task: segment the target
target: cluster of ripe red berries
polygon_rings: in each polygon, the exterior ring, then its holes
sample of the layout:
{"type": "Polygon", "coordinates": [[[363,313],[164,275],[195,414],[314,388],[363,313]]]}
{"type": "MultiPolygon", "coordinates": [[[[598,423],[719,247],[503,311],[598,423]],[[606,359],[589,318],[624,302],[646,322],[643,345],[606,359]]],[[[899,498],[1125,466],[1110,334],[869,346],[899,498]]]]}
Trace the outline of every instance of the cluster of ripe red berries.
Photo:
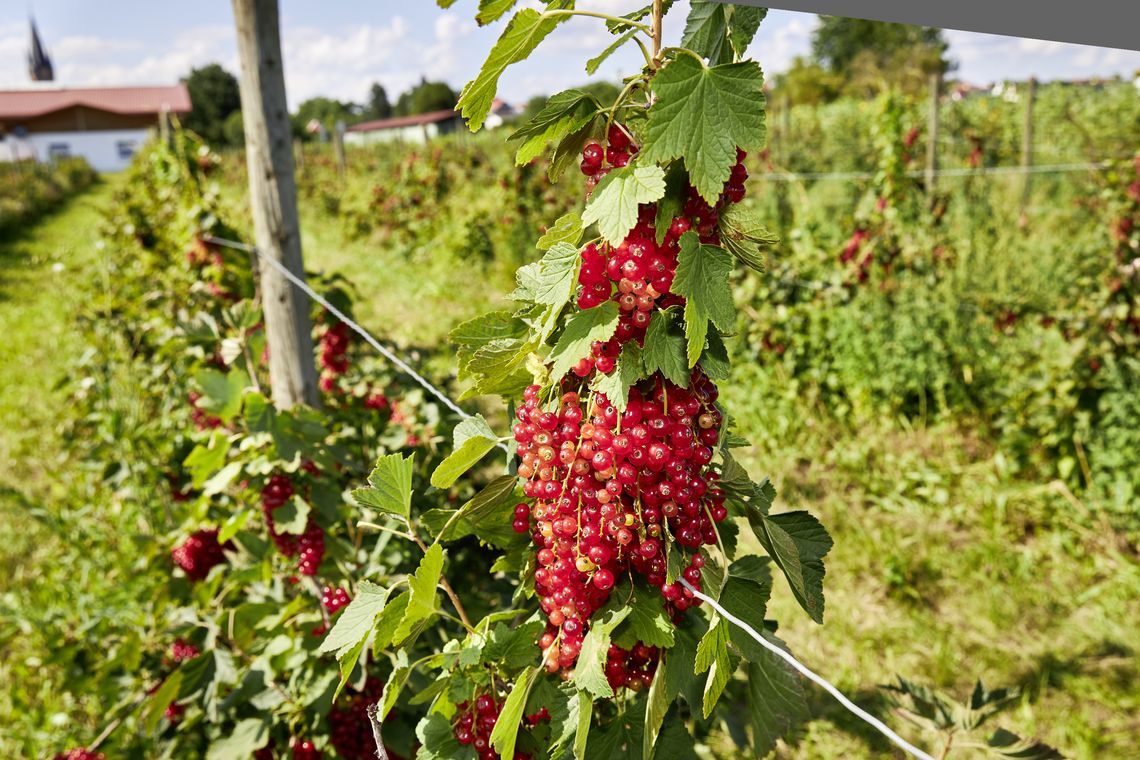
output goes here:
{"type": "Polygon", "coordinates": [[[592,190],[599,180],[607,174],[611,168],[620,168],[626,166],[639,149],[632,141],[629,133],[620,125],[616,123],[610,125],[607,134],[607,148],[596,141],[591,141],[584,147],[580,167],[583,174],[587,176],[588,189],[592,190]]]}
{"type": "Polygon", "coordinates": [[[632,649],[627,650],[613,644],[609,647],[604,671],[611,688],[616,689],[626,687],[636,692],[649,687],[656,671],[660,653],[657,648],[638,643],[632,649]]]}
{"type": "MultiPolygon", "coordinates": [[[[499,716],[502,706],[491,694],[484,694],[477,697],[473,703],[465,701],[457,705],[458,711],[453,723],[453,733],[459,743],[464,746],[472,746],[480,760],[497,760],[501,756],[490,744],[490,737],[499,716]]],[[[550,720],[549,711],[544,707],[532,715],[525,716],[527,725],[532,726],[543,720],[550,720]]],[[[531,754],[516,749],[513,760],[530,760],[531,754]]]]}
{"type": "Polygon", "coordinates": [[[91,752],[85,748],[76,748],[55,754],[53,760],[105,760],[105,755],[102,753],[91,752]]]}
{"type": "Polygon", "coordinates": [[[377,756],[375,742],[367,712],[368,705],[378,703],[383,691],[384,681],[370,676],[361,691],[350,691],[345,693],[329,713],[328,718],[332,744],[339,759],[346,760],[369,760],[377,756]]]}
{"type": "Polygon", "coordinates": [[[292,760],[321,760],[322,754],[311,741],[294,739],[291,744],[291,754],[292,760]]]}
{"type": "Polygon", "coordinates": [[[322,603],[330,615],[334,615],[349,604],[351,600],[346,590],[340,587],[333,587],[325,586],[322,591],[322,603]]]}
{"type": "Polygon", "coordinates": [[[230,543],[220,544],[218,540],[218,531],[214,529],[203,529],[195,532],[182,543],[170,551],[173,562],[184,571],[190,580],[197,581],[205,579],[212,568],[227,561],[223,550],[230,548],[230,543]]]}
{"type": "Polygon", "coordinates": [[[299,536],[281,533],[276,530],[272,513],[291,499],[294,494],[293,482],[284,474],[273,474],[261,491],[261,501],[266,523],[272,538],[279,551],[287,557],[298,556],[298,571],[303,575],[312,576],[316,574],[323,558],[325,549],[323,529],[310,517],[303,533],[299,536]]]}
{"type": "Polygon", "coordinates": [[[190,391],[188,395],[188,399],[191,406],[191,420],[194,425],[196,430],[200,431],[212,429],[219,427],[223,424],[221,419],[210,414],[198,406],[198,403],[201,398],[201,394],[195,391],[190,391]]]}
{"type": "Polygon", "coordinates": [[[350,335],[348,325],[340,320],[327,327],[321,335],[319,342],[319,363],[322,371],[319,381],[319,385],[322,391],[328,393],[334,391],[336,379],[347,372],[348,364],[347,353],[350,335]]]}

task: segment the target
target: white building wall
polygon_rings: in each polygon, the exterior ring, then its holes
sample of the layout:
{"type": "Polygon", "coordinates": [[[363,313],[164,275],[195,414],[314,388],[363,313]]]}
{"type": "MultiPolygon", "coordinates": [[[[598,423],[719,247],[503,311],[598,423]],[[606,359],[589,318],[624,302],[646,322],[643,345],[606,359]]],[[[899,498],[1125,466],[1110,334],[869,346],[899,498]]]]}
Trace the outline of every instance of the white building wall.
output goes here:
{"type": "Polygon", "coordinates": [[[96,171],[109,172],[124,170],[130,163],[134,152],[138,151],[152,134],[152,129],[131,129],[127,130],[108,130],[32,133],[27,137],[34,149],[36,158],[40,161],[49,161],[62,150],[69,156],[83,156],[96,171]]]}
{"type": "Polygon", "coordinates": [[[434,123],[423,125],[413,125],[395,128],[373,130],[366,132],[346,132],[344,139],[346,145],[366,145],[370,144],[396,141],[418,143],[422,143],[437,136],[439,132],[438,125],[434,123]]]}

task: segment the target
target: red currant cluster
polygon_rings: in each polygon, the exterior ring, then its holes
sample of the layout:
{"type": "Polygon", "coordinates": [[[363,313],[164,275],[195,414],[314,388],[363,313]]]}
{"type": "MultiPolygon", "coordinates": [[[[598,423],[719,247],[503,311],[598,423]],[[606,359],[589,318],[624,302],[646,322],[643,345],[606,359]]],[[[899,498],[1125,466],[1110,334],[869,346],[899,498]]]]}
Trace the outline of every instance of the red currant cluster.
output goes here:
{"type": "MultiPolygon", "coordinates": [[[[369,705],[378,702],[383,692],[384,684],[380,679],[369,677],[361,691],[352,690],[343,694],[328,715],[332,743],[338,758],[345,760],[366,760],[377,757],[375,741],[366,711],[369,705]]],[[[391,751],[387,750],[388,757],[397,758],[391,751]]]]}
{"type": "Polygon", "coordinates": [[[194,645],[180,638],[174,641],[171,648],[171,658],[173,662],[178,663],[198,657],[201,653],[200,649],[194,645]]]}
{"type": "Polygon", "coordinates": [[[638,643],[629,651],[616,645],[611,645],[607,653],[607,660],[604,672],[611,687],[615,690],[624,687],[637,691],[649,688],[656,670],[660,654],[657,648],[638,643]]]}
{"type": "Polygon", "coordinates": [[[374,411],[384,411],[390,409],[390,401],[386,395],[379,391],[371,391],[365,398],[364,404],[367,409],[374,411]]]}
{"type": "Polygon", "coordinates": [[[319,361],[322,371],[319,381],[319,385],[322,391],[328,393],[334,391],[336,379],[347,371],[348,367],[347,351],[349,344],[349,329],[346,323],[338,321],[326,328],[321,335],[319,343],[320,352],[319,361]]]}
{"type": "MultiPolygon", "coordinates": [[[[454,735],[460,744],[466,746],[470,745],[477,753],[479,760],[497,760],[501,755],[490,746],[490,737],[499,716],[502,706],[491,694],[479,695],[472,703],[466,701],[457,705],[458,711],[453,726],[454,735]]],[[[514,754],[514,760],[530,760],[531,755],[517,750],[514,754]]],[[[528,716],[528,721],[532,726],[541,719],[541,711],[533,716],[528,716]],[[529,718],[536,718],[532,723],[529,718]]],[[[548,711],[545,717],[549,718],[548,711]]]]}
{"type": "Polygon", "coordinates": [[[102,753],[98,753],[90,751],[85,748],[74,748],[55,754],[53,760],[105,760],[105,755],[102,753]]]}
{"type": "Polygon", "coordinates": [[[223,550],[230,548],[230,543],[220,544],[217,538],[219,532],[215,529],[203,529],[195,532],[182,543],[170,551],[173,562],[184,571],[190,580],[197,581],[205,579],[212,568],[227,561],[223,550]]]}
{"type": "Polygon", "coordinates": [[[303,533],[299,536],[280,533],[276,530],[273,518],[273,511],[285,504],[295,494],[292,482],[286,475],[276,474],[271,476],[261,492],[261,499],[264,516],[271,536],[279,551],[287,557],[298,556],[298,571],[303,575],[312,576],[316,574],[324,555],[324,530],[310,517],[303,533]]]}
{"type": "Polygon", "coordinates": [[[611,168],[618,168],[626,166],[639,149],[633,142],[629,134],[623,126],[615,123],[610,125],[607,134],[607,147],[603,148],[597,141],[591,141],[584,147],[580,166],[582,173],[587,176],[588,189],[592,190],[599,180],[607,174],[611,168]]]}
{"type": "Polygon", "coordinates": [[[212,429],[219,427],[223,424],[221,419],[210,414],[197,405],[202,395],[192,390],[188,395],[188,397],[191,407],[191,420],[197,430],[200,431],[212,429]]]}
{"type": "Polygon", "coordinates": [[[326,586],[322,591],[322,603],[330,615],[334,615],[349,604],[351,600],[346,590],[339,587],[332,587],[326,586]]]}
{"type": "MultiPolygon", "coordinates": [[[[550,624],[538,644],[549,653],[545,666],[552,672],[575,665],[591,614],[606,602],[617,577],[635,569],[650,585],[659,588],[673,610],[680,612],[697,603],[683,586],[666,583],[666,543],[672,539],[690,552],[717,541],[714,523],[727,517],[723,494],[715,485],[716,474],[708,471],[723,419],[716,407],[717,389],[699,370],[694,372],[689,391],[656,376],[645,382],[652,390],[631,389],[625,412],[619,414],[602,393],[593,395],[584,413],[578,392],[564,392],[556,411],[543,411],[539,405],[539,386],[528,387],[513,430],[521,459],[518,474],[525,479],[524,494],[536,500],[532,508],[532,537],[538,549],[535,585],[550,624]]],[[[694,585],[700,588],[701,555],[695,554],[690,561],[694,585]]],[[[516,511],[516,531],[522,525],[521,510],[516,511]]]]}

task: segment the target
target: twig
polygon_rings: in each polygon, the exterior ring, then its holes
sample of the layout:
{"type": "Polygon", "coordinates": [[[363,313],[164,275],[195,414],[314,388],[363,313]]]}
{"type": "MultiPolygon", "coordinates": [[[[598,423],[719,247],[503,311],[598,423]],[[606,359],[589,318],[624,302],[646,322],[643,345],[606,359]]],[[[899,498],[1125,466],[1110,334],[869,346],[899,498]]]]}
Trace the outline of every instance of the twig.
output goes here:
{"type": "Polygon", "coordinates": [[[654,0],[652,14],[652,31],[653,41],[652,68],[656,69],[661,50],[662,34],[662,0],[654,0]]]}
{"type": "Polygon", "coordinates": [[[367,706],[366,713],[370,723],[376,748],[376,757],[380,760],[389,760],[383,741],[381,732],[382,726],[381,722],[377,716],[379,703],[375,703],[367,706]]]}

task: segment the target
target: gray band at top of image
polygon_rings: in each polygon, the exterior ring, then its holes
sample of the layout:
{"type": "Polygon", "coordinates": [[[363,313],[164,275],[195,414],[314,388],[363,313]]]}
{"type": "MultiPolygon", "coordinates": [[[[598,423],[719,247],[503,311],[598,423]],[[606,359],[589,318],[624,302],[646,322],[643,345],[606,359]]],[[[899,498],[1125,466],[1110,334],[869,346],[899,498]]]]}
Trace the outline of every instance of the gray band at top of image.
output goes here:
{"type": "Polygon", "coordinates": [[[956,0],[952,2],[932,2],[927,0],[732,0],[738,4],[890,22],[1133,50],[1140,50],[1140,0],[1085,0],[1075,3],[1058,0],[956,0]]]}

